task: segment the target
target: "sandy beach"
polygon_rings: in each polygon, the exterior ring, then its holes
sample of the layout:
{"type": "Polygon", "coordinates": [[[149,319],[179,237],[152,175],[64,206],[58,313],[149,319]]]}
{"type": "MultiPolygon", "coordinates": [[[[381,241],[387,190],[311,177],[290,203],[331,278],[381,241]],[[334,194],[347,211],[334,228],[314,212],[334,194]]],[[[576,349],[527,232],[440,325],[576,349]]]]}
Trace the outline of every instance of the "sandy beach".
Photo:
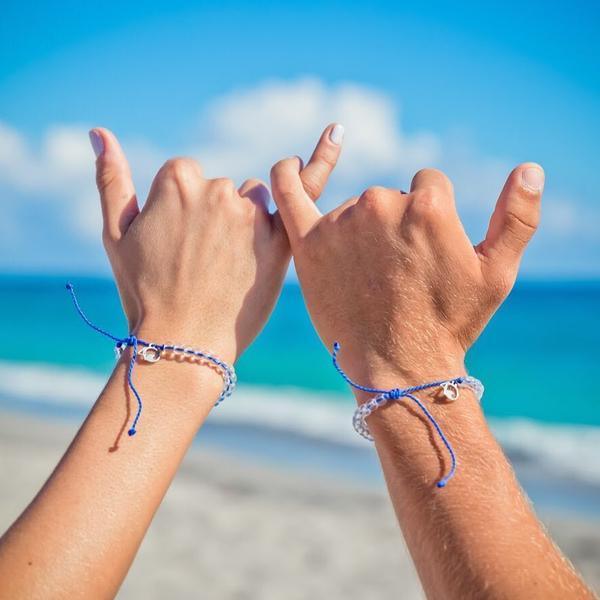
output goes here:
{"type": "MultiPolygon", "coordinates": [[[[292,472],[261,466],[217,451],[194,447],[189,453],[155,519],[118,597],[124,600],[178,598],[292,600],[309,598],[372,599],[423,598],[422,591],[384,490],[379,487],[361,487],[296,471],[292,472]]],[[[38,490],[77,429],[77,421],[38,418],[17,413],[0,412],[0,528],[4,531],[38,490]]],[[[554,514],[541,514],[556,541],[596,590],[600,590],[600,520],[554,514]]]]}

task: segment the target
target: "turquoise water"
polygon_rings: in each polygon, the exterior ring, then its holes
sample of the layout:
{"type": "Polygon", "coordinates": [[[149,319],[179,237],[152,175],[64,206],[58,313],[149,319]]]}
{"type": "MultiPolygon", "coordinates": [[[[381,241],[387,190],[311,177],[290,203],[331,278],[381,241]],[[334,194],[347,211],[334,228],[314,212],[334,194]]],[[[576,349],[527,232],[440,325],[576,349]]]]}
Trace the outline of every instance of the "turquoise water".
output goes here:
{"type": "MultiPolygon", "coordinates": [[[[599,321],[600,282],[582,283],[529,282],[518,285],[468,356],[468,367],[487,386],[483,404],[492,428],[516,470],[517,475],[537,507],[600,516],[600,392],[596,383],[600,374],[599,321]]],[[[311,327],[298,285],[286,284],[279,303],[266,328],[236,366],[241,384],[234,396],[212,413],[196,440],[243,459],[256,460],[315,473],[383,484],[373,447],[353,432],[350,421],[354,406],[352,396],[331,365],[330,357],[311,327]]],[[[92,405],[115,361],[111,342],[88,329],[76,315],[61,277],[0,276],[0,409],[30,411],[39,416],[81,419],[92,405]]],[[[95,322],[120,335],[127,332],[115,287],[109,279],[74,279],[83,308],[95,322]]]]}
{"type": "MultiPolygon", "coordinates": [[[[528,282],[518,284],[470,353],[468,359],[469,370],[486,384],[485,411],[491,417],[522,417],[545,423],[600,425],[600,389],[597,382],[600,376],[600,282],[577,283],[528,282]]],[[[113,356],[109,341],[87,329],[74,312],[64,286],[65,278],[0,276],[0,360],[12,362],[84,367],[98,373],[107,373],[113,365],[113,356]]],[[[316,336],[309,321],[298,286],[292,282],[285,286],[279,303],[266,328],[237,365],[240,382],[269,388],[292,387],[318,392],[323,402],[338,402],[347,389],[332,368],[328,354],[316,336]]],[[[110,280],[81,278],[74,281],[85,310],[94,321],[117,333],[126,331],[115,287],[110,280]]]]}

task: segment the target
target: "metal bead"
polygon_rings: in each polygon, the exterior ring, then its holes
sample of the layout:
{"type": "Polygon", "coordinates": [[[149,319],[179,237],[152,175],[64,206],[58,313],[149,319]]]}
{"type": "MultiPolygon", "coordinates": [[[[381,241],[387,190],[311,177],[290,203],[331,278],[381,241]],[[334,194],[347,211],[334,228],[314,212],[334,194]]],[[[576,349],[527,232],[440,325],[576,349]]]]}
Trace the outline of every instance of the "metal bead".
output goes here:
{"type": "Polygon", "coordinates": [[[155,363],[159,361],[161,357],[162,352],[159,348],[153,345],[148,345],[150,346],[143,347],[140,354],[144,361],[151,363],[155,363]]]}
{"type": "Polygon", "coordinates": [[[458,385],[452,382],[446,382],[441,385],[441,387],[444,395],[446,399],[450,401],[454,401],[458,399],[459,395],[459,390],[458,385]]]}

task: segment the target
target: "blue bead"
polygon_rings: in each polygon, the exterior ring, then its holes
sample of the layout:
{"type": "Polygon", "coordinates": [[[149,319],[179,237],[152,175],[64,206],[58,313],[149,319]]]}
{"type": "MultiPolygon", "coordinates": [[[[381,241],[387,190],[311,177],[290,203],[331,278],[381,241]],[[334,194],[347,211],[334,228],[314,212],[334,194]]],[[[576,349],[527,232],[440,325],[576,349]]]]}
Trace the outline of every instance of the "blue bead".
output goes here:
{"type": "Polygon", "coordinates": [[[131,436],[135,435],[136,434],[136,430],[132,428],[129,430],[128,431],[128,435],[131,436]]]}

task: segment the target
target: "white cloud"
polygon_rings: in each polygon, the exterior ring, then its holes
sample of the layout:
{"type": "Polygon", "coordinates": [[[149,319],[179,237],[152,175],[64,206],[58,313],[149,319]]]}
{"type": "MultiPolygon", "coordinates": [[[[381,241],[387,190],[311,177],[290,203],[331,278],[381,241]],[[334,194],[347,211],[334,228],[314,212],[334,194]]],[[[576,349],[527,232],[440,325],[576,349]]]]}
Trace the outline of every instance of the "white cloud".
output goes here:
{"type": "Polygon", "coordinates": [[[594,208],[580,205],[572,199],[565,197],[554,197],[544,203],[542,220],[544,229],[553,236],[564,239],[598,239],[600,230],[600,211],[594,208]]]}
{"type": "MultiPolygon", "coordinates": [[[[201,111],[195,143],[177,153],[197,157],[209,177],[226,175],[241,183],[243,179],[256,176],[266,178],[271,164],[283,157],[298,153],[306,159],[323,127],[334,120],[346,126],[343,154],[323,204],[325,209],[375,183],[406,188],[414,171],[425,166],[436,166],[446,171],[454,181],[461,213],[474,237],[482,235],[495,200],[512,165],[508,161],[481,154],[465,135],[441,136],[425,131],[407,134],[397,106],[385,93],[352,83],[329,86],[319,80],[308,78],[289,82],[271,81],[216,98],[201,111]]],[[[58,269],[107,267],[99,241],[100,213],[94,182],[94,160],[87,136],[87,126],[67,124],[49,126],[37,143],[32,143],[22,133],[0,122],[0,205],[3,211],[0,226],[0,267],[58,269]]],[[[594,271],[600,252],[596,241],[600,215],[596,208],[547,193],[542,230],[532,249],[531,265],[550,267],[553,261],[565,269],[565,255],[574,265],[578,260],[574,239],[592,253],[589,268],[594,271]]],[[[154,173],[168,154],[150,143],[147,139],[122,139],[141,198],[147,191],[154,173]]]]}
{"type": "Polygon", "coordinates": [[[428,133],[409,135],[403,133],[397,108],[387,95],[355,84],[345,84],[329,87],[317,79],[305,79],[291,82],[268,82],[253,89],[233,93],[215,100],[202,114],[200,126],[207,139],[192,153],[201,160],[209,174],[228,174],[239,180],[262,172],[280,158],[294,154],[309,155],[319,134],[327,123],[335,121],[345,124],[347,134],[344,142],[343,159],[336,170],[336,181],[345,186],[358,184],[384,176],[397,177],[409,174],[423,164],[433,164],[439,160],[440,148],[439,139],[428,133]]]}
{"type": "Polygon", "coordinates": [[[89,158],[90,152],[85,129],[77,126],[58,126],[47,128],[38,151],[34,151],[19,132],[5,124],[0,123],[0,175],[3,181],[24,192],[62,193],[72,185],[85,185],[94,170],[89,158]]]}
{"type": "MultiPolygon", "coordinates": [[[[13,237],[20,232],[27,235],[33,217],[51,212],[55,220],[46,225],[60,228],[60,234],[78,239],[82,243],[97,243],[101,224],[100,212],[95,184],[95,169],[93,155],[88,138],[88,128],[80,125],[55,125],[48,127],[38,145],[30,144],[21,133],[0,121],[0,184],[6,191],[3,195],[2,206],[5,218],[3,230],[11,230],[13,237]],[[22,216],[25,211],[29,217],[22,216]]],[[[150,180],[149,164],[155,165],[157,153],[148,143],[133,142],[128,153],[132,166],[145,182],[150,180]]]]}

